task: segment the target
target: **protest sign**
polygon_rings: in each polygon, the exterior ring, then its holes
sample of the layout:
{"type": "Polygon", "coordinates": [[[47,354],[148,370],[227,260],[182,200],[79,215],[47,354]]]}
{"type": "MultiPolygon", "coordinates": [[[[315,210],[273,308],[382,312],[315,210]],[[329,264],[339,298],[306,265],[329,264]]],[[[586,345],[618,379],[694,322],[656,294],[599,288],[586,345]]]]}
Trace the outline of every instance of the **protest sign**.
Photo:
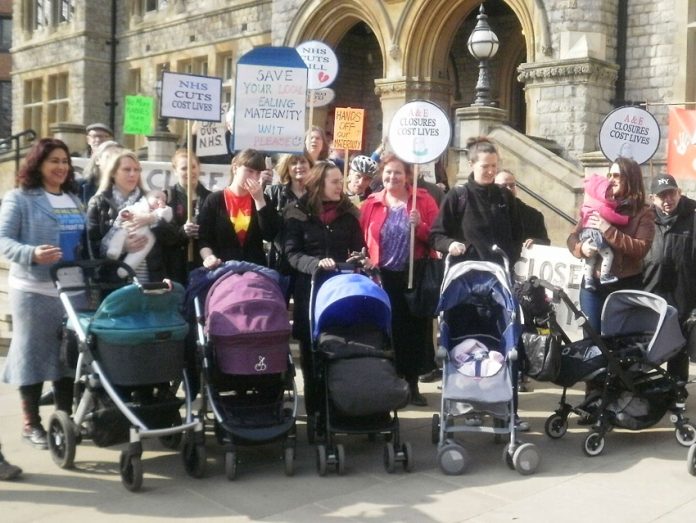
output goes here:
{"type": "MultiPolygon", "coordinates": [[[[170,162],[162,162],[140,161],[142,169],[141,177],[147,190],[154,189],[163,190],[176,184],[177,180],[176,175],[170,162]]],[[[230,166],[227,164],[201,164],[199,173],[199,182],[211,191],[220,190],[229,185],[230,181],[230,166]]],[[[83,170],[89,159],[85,158],[75,157],[71,159],[77,179],[81,179],[83,170]]]]}
{"type": "Polygon", "coordinates": [[[312,90],[319,89],[330,86],[335,80],[338,74],[338,60],[333,50],[325,43],[318,41],[308,41],[300,44],[296,47],[297,51],[308,68],[308,82],[307,87],[312,90]]]}
{"type": "Polygon", "coordinates": [[[335,112],[333,145],[336,150],[362,150],[362,140],[364,116],[364,109],[346,108],[336,108],[335,112]]]}
{"type": "Polygon", "coordinates": [[[154,101],[152,97],[144,96],[125,96],[124,121],[124,134],[143,135],[152,135],[153,129],[154,101]]]}
{"type": "Polygon", "coordinates": [[[304,151],[305,118],[307,83],[307,67],[295,49],[288,47],[263,47],[252,50],[238,61],[235,100],[234,129],[233,133],[235,150],[250,148],[262,151],[295,153],[304,151]]]}
{"type": "MultiPolygon", "coordinates": [[[[584,271],[583,261],[571,255],[567,248],[534,245],[529,249],[523,249],[519,260],[514,267],[514,274],[515,280],[520,282],[528,280],[532,276],[548,281],[564,290],[575,305],[579,309],[579,293],[584,271]]],[[[564,303],[556,304],[556,311],[557,321],[572,341],[583,339],[583,333],[581,328],[571,312],[564,303]]]]}
{"type": "Polygon", "coordinates": [[[647,162],[657,151],[660,141],[660,129],[657,121],[653,115],[644,109],[633,106],[626,106],[615,109],[607,115],[601,125],[599,137],[600,148],[605,157],[612,162],[618,157],[631,158],[639,164],[647,162]]]}
{"type": "Polygon", "coordinates": [[[334,100],[335,96],[335,91],[330,88],[322,88],[320,89],[309,89],[307,92],[307,107],[321,107],[325,106],[329,104],[334,100]]]}
{"type": "Polygon", "coordinates": [[[221,106],[222,78],[174,73],[165,71],[162,75],[162,88],[160,113],[162,117],[190,120],[211,121],[220,122],[221,106]]]}
{"type": "Polygon", "coordinates": [[[406,162],[416,164],[422,164],[430,162],[438,158],[445,150],[449,144],[451,136],[451,129],[449,121],[446,115],[437,105],[428,101],[418,100],[406,104],[397,111],[392,119],[389,130],[389,142],[396,155],[406,162]]]}
{"type": "Polygon", "coordinates": [[[678,108],[671,108],[669,114],[669,124],[667,154],[667,172],[672,173],[676,179],[696,179],[696,111],[678,108]]]}
{"type": "Polygon", "coordinates": [[[204,156],[223,155],[228,153],[226,139],[225,140],[226,126],[224,123],[212,122],[201,122],[196,131],[196,153],[199,157],[204,156]]]}

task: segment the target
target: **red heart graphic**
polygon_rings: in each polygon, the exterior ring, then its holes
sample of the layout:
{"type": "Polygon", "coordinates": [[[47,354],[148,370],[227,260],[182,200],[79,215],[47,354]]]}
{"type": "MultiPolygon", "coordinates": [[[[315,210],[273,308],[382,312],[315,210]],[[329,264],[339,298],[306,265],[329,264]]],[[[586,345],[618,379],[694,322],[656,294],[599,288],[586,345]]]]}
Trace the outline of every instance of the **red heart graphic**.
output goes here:
{"type": "Polygon", "coordinates": [[[322,71],[321,70],[318,74],[318,78],[321,83],[323,83],[329,79],[329,75],[322,71]]]}

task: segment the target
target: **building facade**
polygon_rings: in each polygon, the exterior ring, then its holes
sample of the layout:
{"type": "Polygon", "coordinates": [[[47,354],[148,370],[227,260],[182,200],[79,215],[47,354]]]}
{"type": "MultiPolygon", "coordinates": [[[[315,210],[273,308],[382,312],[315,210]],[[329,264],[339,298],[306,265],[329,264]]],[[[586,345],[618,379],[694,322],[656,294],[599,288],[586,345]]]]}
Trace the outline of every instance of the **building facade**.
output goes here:
{"type": "Polygon", "coordinates": [[[0,139],[7,137],[11,134],[12,122],[12,93],[11,70],[11,58],[10,51],[12,43],[12,0],[0,0],[0,139]]]}
{"type": "MultiPolygon", "coordinates": [[[[12,128],[15,133],[31,127],[44,136],[54,123],[65,122],[79,126],[98,120],[113,124],[117,136],[133,147],[144,145],[145,137],[121,136],[124,95],[135,94],[154,95],[156,82],[163,69],[222,77],[225,101],[234,100],[236,59],[257,46],[294,46],[306,40],[322,40],[335,49],[340,65],[334,105],[314,112],[314,123],[330,128],[333,121],[332,106],[366,108],[366,151],[378,145],[393,114],[403,103],[418,98],[433,100],[451,113],[455,129],[452,147],[456,149],[467,136],[461,137],[456,111],[472,104],[479,67],[465,47],[476,20],[480,0],[89,0],[15,0],[14,9],[12,100],[12,128]]],[[[488,0],[484,3],[490,25],[500,39],[500,50],[492,62],[492,90],[509,126],[578,166],[583,155],[597,150],[597,132],[605,115],[615,107],[628,103],[647,103],[666,134],[668,104],[696,101],[696,0],[488,0]]],[[[182,141],[183,122],[170,122],[170,128],[182,141]]],[[[664,160],[664,144],[655,159],[664,160]]]]}

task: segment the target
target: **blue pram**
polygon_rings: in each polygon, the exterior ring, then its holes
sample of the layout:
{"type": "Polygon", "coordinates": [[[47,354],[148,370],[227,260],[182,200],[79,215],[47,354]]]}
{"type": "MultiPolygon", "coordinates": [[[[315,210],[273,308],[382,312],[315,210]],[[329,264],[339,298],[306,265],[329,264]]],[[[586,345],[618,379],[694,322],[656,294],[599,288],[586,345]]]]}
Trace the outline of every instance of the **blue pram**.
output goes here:
{"type": "Polygon", "coordinates": [[[532,443],[520,443],[517,439],[514,416],[512,373],[512,365],[517,356],[516,344],[520,333],[520,326],[517,316],[517,304],[512,292],[507,271],[493,262],[467,261],[452,265],[448,256],[438,308],[440,339],[437,357],[443,364],[443,377],[441,411],[432,417],[432,441],[438,445],[438,463],[443,472],[450,475],[463,473],[470,462],[468,451],[453,437],[459,432],[483,432],[495,434],[496,440],[509,433],[509,441],[504,450],[504,460],[509,467],[524,475],[535,472],[540,461],[538,449],[532,443]],[[489,418],[492,426],[484,425],[489,418]]]}
{"type": "Polygon", "coordinates": [[[202,443],[203,426],[192,414],[189,383],[184,368],[184,341],[189,327],[180,313],[184,292],[180,285],[170,282],[139,284],[132,270],[125,264],[109,260],[58,263],[52,267],[51,273],[67,315],[67,321],[63,333],[63,357],[76,368],[75,387],[76,409],[72,419],[65,411],[56,411],[49,420],[48,443],[53,460],[62,468],[73,467],[76,446],[85,436],[101,447],[129,442],[127,449],[121,452],[119,468],[123,485],[129,490],[138,491],[142,484],[142,438],[158,437],[166,447],[176,449],[184,432],[187,436],[182,452],[187,473],[195,477],[202,477],[205,465],[205,449],[202,443]],[[127,270],[131,283],[106,283],[99,277],[115,267],[127,270]],[[87,296],[98,302],[104,291],[110,291],[96,309],[81,309],[76,306],[87,296]],[[175,386],[179,385],[183,375],[184,400],[176,396],[175,386]],[[183,402],[187,408],[184,422],[179,411],[183,402]]]}

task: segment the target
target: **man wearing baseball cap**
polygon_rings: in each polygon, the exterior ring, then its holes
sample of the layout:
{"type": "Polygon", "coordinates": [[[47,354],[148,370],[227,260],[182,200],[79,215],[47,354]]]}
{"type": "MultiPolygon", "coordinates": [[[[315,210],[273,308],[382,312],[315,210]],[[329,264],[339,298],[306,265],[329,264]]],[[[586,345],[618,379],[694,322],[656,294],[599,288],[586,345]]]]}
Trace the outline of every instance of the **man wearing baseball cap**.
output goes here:
{"type": "MultiPolygon", "coordinates": [[[[644,260],[643,284],[645,290],[661,296],[677,309],[682,328],[696,306],[696,243],[694,223],[696,219],[696,201],[683,195],[674,177],[668,174],[660,174],[651,183],[651,197],[655,215],[655,235],[650,249],[644,260]]],[[[668,362],[668,370],[679,379],[688,380],[689,374],[689,360],[686,348],[668,362]]]]}

